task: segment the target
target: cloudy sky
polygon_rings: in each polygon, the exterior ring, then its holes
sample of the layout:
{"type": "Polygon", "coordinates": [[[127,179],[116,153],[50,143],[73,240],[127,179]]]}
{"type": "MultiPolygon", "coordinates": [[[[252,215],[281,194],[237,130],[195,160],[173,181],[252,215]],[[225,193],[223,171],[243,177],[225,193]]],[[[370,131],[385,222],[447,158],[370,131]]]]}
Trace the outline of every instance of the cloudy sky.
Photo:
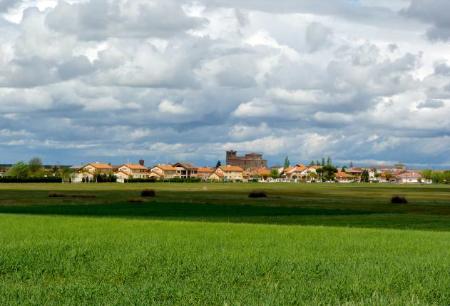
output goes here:
{"type": "Polygon", "coordinates": [[[416,166],[450,167],[450,0],[346,0],[324,1],[302,0],[87,0],[83,1],[29,0],[0,0],[0,163],[9,163],[39,155],[48,163],[76,164],[94,160],[118,163],[144,158],[148,164],[181,160],[210,165],[222,158],[226,149],[263,152],[272,164],[280,164],[287,154],[293,162],[308,162],[328,155],[340,163],[371,164],[401,161],[416,166]]]}

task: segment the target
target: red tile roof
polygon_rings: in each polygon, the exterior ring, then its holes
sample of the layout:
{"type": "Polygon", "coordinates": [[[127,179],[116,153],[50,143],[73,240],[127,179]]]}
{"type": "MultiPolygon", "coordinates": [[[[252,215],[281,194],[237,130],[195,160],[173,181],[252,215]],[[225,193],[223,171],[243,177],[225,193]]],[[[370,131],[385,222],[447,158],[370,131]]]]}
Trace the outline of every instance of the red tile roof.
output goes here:
{"type": "Polygon", "coordinates": [[[123,164],[125,165],[121,165],[119,168],[124,166],[130,168],[128,169],[137,170],[148,170],[148,168],[139,164],[123,164]]]}
{"type": "Polygon", "coordinates": [[[225,172],[242,172],[244,171],[241,167],[228,165],[226,166],[219,167],[225,172]]]}
{"type": "Polygon", "coordinates": [[[97,169],[112,169],[112,166],[108,164],[100,163],[90,163],[83,167],[89,166],[89,165],[97,169]]]}
{"type": "Polygon", "coordinates": [[[170,165],[159,165],[155,166],[155,167],[159,168],[164,171],[174,171],[178,170],[174,167],[170,165]]]}
{"type": "Polygon", "coordinates": [[[197,173],[210,173],[214,172],[214,169],[207,167],[200,167],[198,168],[197,169],[197,173]]]}

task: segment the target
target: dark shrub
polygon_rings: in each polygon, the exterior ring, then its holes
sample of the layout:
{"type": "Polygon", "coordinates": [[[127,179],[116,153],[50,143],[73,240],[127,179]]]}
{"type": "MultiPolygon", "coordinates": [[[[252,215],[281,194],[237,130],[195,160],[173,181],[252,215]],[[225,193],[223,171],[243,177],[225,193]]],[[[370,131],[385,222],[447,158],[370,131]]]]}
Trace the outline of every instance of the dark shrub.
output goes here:
{"type": "Polygon", "coordinates": [[[141,193],[141,197],[155,197],[156,195],[155,191],[150,189],[145,189],[147,190],[143,190],[141,193]]]}
{"type": "Polygon", "coordinates": [[[155,178],[141,179],[137,178],[135,179],[129,179],[125,180],[125,183],[155,183],[156,181],[156,179],[155,178]]]}
{"type": "Polygon", "coordinates": [[[407,204],[408,202],[406,198],[402,196],[393,196],[391,199],[391,203],[394,204],[407,204]]]}
{"type": "Polygon", "coordinates": [[[266,198],[267,196],[266,192],[262,191],[253,191],[249,193],[249,198],[266,198]]]}
{"type": "Polygon", "coordinates": [[[66,197],[66,195],[59,193],[49,193],[48,196],[49,197],[59,198],[66,197]]]}
{"type": "Polygon", "coordinates": [[[60,183],[62,182],[62,178],[58,177],[33,177],[27,178],[7,177],[1,177],[0,179],[0,183],[60,183]]]}
{"type": "Polygon", "coordinates": [[[94,177],[94,182],[101,183],[105,183],[116,182],[117,180],[117,179],[114,175],[110,174],[96,174],[94,177]]]}

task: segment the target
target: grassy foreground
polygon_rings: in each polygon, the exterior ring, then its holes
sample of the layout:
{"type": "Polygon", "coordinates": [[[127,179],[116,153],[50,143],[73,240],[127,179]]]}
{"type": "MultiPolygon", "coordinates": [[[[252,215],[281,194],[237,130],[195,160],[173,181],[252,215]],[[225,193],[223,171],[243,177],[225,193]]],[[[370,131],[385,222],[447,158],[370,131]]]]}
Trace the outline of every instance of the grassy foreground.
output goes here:
{"type": "Polygon", "coordinates": [[[409,305],[450,305],[450,188],[443,186],[296,185],[292,184],[257,185],[245,184],[191,184],[151,185],[157,192],[157,197],[141,203],[129,203],[130,198],[135,200],[146,185],[0,185],[0,304],[178,304],[209,305],[314,304],[409,305]],[[404,194],[411,203],[400,207],[387,204],[391,194],[404,194]],[[270,198],[251,200],[245,195],[256,187],[267,190],[270,198]],[[48,198],[49,191],[67,194],[68,198],[48,198]],[[76,198],[79,194],[97,196],[93,198],[76,198]]]}

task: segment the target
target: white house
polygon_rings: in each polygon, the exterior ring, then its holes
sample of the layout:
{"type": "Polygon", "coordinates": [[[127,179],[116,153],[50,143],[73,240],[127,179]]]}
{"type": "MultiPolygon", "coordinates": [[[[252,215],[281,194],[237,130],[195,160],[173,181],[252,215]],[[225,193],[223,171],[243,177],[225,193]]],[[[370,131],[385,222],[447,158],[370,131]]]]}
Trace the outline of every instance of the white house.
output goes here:
{"type": "Polygon", "coordinates": [[[95,162],[96,163],[90,163],[83,166],[73,166],[70,168],[74,171],[70,178],[72,183],[80,183],[84,181],[93,181],[94,179],[94,175],[97,174],[112,174],[113,168],[112,166],[108,164],[95,162]]]}
{"type": "Polygon", "coordinates": [[[431,184],[431,180],[424,179],[420,173],[415,171],[407,171],[396,176],[397,182],[401,184],[419,184],[417,183],[431,184]]]}
{"type": "Polygon", "coordinates": [[[118,171],[114,173],[114,175],[116,178],[118,183],[126,183],[124,182],[132,177],[132,175],[123,171],[118,171]]]}

